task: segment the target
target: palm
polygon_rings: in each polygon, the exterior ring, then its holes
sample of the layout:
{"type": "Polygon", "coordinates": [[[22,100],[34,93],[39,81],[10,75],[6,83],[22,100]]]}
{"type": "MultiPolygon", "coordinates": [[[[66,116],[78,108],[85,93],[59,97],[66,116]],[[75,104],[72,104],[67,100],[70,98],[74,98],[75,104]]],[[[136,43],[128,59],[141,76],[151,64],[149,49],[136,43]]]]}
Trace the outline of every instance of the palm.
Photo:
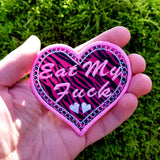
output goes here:
{"type": "MultiPolygon", "coordinates": [[[[149,92],[151,87],[151,82],[149,78],[141,73],[144,70],[145,66],[143,58],[137,55],[133,55],[129,56],[132,66],[133,77],[128,92],[123,97],[120,102],[102,118],[89,129],[85,136],[79,137],[73,130],[73,129],[52,113],[45,108],[35,97],[32,92],[30,86],[29,79],[16,83],[15,82],[26,74],[29,70],[37,52],[34,47],[27,51],[27,57],[24,63],[20,57],[21,52],[26,51],[24,50],[34,42],[29,42],[10,55],[0,63],[0,74],[2,75],[0,79],[0,102],[1,106],[0,113],[0,123],[1,127],[0,132],[0,158],[7,160],[15,159],[17,160],[21,159],[26,160],[30,159],[39,160],[44,159],[48,160],[53,159],[73,159],[87,146],[109,133],[117,127],[131,115],[137,106],[137,97],[145,94],[149,92]],[[20,64],[16,63],[15,71],[12,64],[10,68],[11,59],[17,58],[20,64]],[[19,68],[20,73],[16,73],[19,68]],[[140,84],[138,87],[137,83],[140,84]],[[17,77],[14,75],[17,74],[17,77]]],[[[129,38],[125,40],[123,38],[121,41],[117,42],[111,38],[115,32],[119,32],[120,27],[107,32],[88,42],[88,43],[99,40],[103,40],[106,35],[106,39],[119,44],[121,46],[128,42],[129,38]]],[[[75,49],[78,51],[86,45],[85,44],[75,49]]],[[[126,32],[125,28],[120,28],[122,29],[126,32]]],[[[121,33],[126,34],[121,31],[121,33]]]]}
{"type": "Polygon", "coordinates": [[[32,159],[33,155],[35,159],[39,159],[40,156],[42,160],[43,158],[48,160],[53,158],[50,157],[60,157],[63,159],[72,159],[79,153],[79,149],[73,152],[72,148],[76,148],[77,144],[82,149],[84,146],[84,137],[78,137],[71,128],[50,112],[43,106],[39,103],[35,97],[34,97],[29,85],[29,80],[26,80],[17,84],[13,88],[9,89],[5,88],[3,92],[2,98],[4,101],[3,109],[1,115],[6,115],[1,117],[0,122],[4,122],[3,127],[5,128],[4,132],[0,132],[0,137],[4,137],[4,135],[7,135],[6,139],[4,144],[2,144],[2,148],[4,148],[3,156],[7,155],[14,152],[18,152],[19,158],[25,160],[32,159]]]}

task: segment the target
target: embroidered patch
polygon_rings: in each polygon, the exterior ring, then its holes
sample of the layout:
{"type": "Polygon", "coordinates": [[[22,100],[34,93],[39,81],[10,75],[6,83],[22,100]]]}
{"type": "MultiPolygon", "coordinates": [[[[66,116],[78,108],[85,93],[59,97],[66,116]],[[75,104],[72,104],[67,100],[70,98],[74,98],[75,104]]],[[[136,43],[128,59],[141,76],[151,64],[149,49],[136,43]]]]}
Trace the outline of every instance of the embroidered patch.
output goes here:
{"type": "Polygon", "coordinates": [[[80,136],[84,135],[87,130],[101,117],[119,101],[126,91],[129,85],[131,77],[131,70],[130,63],[126,54],[121,48],[114,44],[108,42],[100,41],[92,44],[87,47],[79,54],[75,52],[72,48],[66,45],[59,44],[51,45],[41,50],[32,67],[30,78],[33,91],[36,96],[43,104],[45,106],[54,113],[71,126],[80,136]]]}

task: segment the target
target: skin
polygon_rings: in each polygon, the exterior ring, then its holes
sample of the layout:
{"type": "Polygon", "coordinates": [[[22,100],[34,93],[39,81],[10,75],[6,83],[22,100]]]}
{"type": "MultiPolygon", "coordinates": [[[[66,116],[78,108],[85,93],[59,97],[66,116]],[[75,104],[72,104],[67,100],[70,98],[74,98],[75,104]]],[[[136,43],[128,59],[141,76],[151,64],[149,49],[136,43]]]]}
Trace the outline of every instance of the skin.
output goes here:
{"type": "MultiPolygon", "coordinates": [[[[70,126],[65,123],[47,109],[36,99],[31,90],[29,79],[20,81],[23,77],[29,73],[33,62],[40,48],[40,42],[38,38],[32,35],[27,41],[18,48],[12,52],[2,60],[0,62],[0,129],[0,159],[5,160],[48,160],[70,160],[75,158],[84,148],[105,136],[115,129],[127,119],[130,117],[137,107],[138,103],[138,98],[150,92],[152,85],[150,78],[146,75],[142,73],[145,69],[145,60],[139,54],[131,54],[128,56],[131,63],[132,73],[133,73],[131,82],[127,92],[118,103],[89,129],[85,135],[81,137],[76,134],[70,126]]],[[[130,32],[125,28],[120,26],[111,29],[101,34],[87,42],[75,48],[76,52],[80,52],[84,47],[93,42],[101,40],[105,41],[109,41],[118,45],[121,47],[125,46],[130,40],[130,32]]]]}

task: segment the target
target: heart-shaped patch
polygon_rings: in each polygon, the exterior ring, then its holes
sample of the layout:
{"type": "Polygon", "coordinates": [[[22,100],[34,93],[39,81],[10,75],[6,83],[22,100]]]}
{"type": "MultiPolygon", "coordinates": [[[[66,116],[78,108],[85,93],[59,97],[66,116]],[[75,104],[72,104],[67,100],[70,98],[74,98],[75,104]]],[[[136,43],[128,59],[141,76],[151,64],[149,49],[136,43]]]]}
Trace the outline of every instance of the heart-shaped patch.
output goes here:
{"type": "Polygon", "coordinates": [[[59,44],[51,45],[41,50],[34,63],[32,67],[30,78],[33,91],[38,99],[50,110],[71,126],[80,136],[84,135],[87,130],[101,117],[119,101],[126,91],[129,85],[131,77],[131,70],[130,63],[126,54],[120,47],[114,44],[108,42],[100,41],[101,42],[96,42],[90,45],[78,54],[70,47],[66,45],[59,44]]]}

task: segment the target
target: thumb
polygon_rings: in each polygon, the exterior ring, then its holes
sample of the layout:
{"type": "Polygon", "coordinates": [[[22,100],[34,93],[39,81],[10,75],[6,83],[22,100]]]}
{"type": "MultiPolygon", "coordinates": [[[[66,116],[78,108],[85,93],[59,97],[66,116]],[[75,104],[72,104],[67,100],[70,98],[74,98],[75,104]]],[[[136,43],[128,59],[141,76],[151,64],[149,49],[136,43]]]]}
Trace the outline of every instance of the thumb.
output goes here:
{"type": "Polygon", "coordinates": [[[32,64],[38,53],[40,49],[40,41],[36,36],[32,36],[29,38],[19,47],[6,56],[5,58],[0,61],[0,86],[5,86],[10,87],[18,81],[28,74],[31,68],[32,64]]]}

